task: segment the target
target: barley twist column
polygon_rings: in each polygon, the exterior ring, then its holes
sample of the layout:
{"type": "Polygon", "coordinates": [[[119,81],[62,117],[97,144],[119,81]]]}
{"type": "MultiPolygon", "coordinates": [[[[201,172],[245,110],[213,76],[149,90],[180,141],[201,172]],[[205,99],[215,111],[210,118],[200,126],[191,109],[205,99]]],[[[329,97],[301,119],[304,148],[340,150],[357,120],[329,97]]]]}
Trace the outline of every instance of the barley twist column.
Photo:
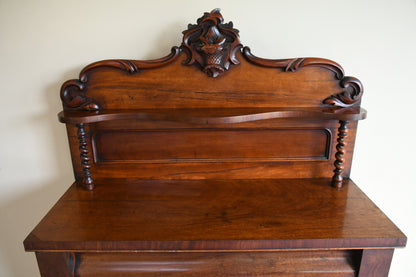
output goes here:
{"type": "Polygon", "coordinates": [[[83,179],[82,181],[85,189],[89,190],[93,190],[94,186],[93,179],[92,179],[90,170],[91,166],[89,162],[90,160],[88,153],[86,134],[85,127],[83,123],[79,124],[77,124],[78,130],[77,135],[78,133],[79,146],[81,162],[81,166],[83,171],[83,179]]]}
{"type": "Polygon", "coordinates": [[[338,135],[336,149],[337,151],[335,155],[336,160],[335,160],[334,164],[335,168],[334,173],[332,180],[332,186],[336,187],[337,188],[341,188],[343,185],[343,179],[342,175],[344,167],[344,161],[345,161],[344,157],[345,151],[344,146],[345,148],[345,144],[344,140],[347,135],[348,130],[347,125],[350,121],[339,121],[340,125],[338,129],[338,135]]]}

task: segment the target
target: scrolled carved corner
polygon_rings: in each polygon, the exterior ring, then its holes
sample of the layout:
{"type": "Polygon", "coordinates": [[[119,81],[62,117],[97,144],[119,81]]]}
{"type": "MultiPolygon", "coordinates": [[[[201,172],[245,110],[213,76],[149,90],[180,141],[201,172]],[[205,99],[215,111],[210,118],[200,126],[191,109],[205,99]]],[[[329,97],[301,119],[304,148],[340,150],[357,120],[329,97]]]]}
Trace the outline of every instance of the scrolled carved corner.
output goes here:
{"type": "Polygon", "coordinates": [[[187,58],[184,62],[185,65],[197,65],[210,77],[216,77],[228,70],[231,64],[235,65],[240,63],[235,54],[241,49],[242,45],[239,39],[238,30],[233,28],[233,22],[225,23],[219,9],[214,9],[209,13],[205,13],[202,17],[197,20],[197,24],[189,24],[187,30],[183,31],[184,36],[181,47],[187,55],[187,58]]]}
{"type": "Polygon", "coordinates": [[[98,68],[108,67],[118,69],[125,72],[129,74],[133,74],[140,73],[142,70],[162,67],[174,61],[179,57],[180,51],[179,47],[172,47],[171,52],[167,55],[163,57],[158,59],[148,60],[130,60],[114,59],[99,61],[91,64],[87,66],[81,71],[80,76],[80,80],[85,83],[87,82],[87,73],[92,71],[98,68]]]}
{"type": "Polygon", "coordinates": [[[86,97],[85,92],[86,85],[87,83],[80,80],[73,79],[66,82],[62,85],[60,94],[61,98],[64,108],[72,110],[87,110],[91,111],[100,110],[99,104],[94,101],[94,99],[86,97]]]}
{"type": "Polygon", "coordinates": [[[70,80],[64,83],[61,88],[61,98],[64,108],[71,110],[86,110],[91,111],[100,110],[100,105],[93,99],[86,96],[86,90],[88,82],[88,72],[90,72],[97,68],[104,67],[110,67],[118,69],[126,72],[132,74],[139,72],[139,68],[135,61],[127,60],[105,60],[103,61],[96,62],[87,66],[81,71],[79,79],[70,80]]]}
{"type": "Polygon", "coordinates": [[[342,92],[330,96],[322,101],[323,104],[339,107],[348,107],[359,106],[363,92],[363,87],[361,83],[357,78],[346,76],[345,77],[343,68],[337,63],[331,60],[319,58],[306,58],[284,59],[268,59],[260,58],[252,54],[250,48],[246,46],[244,47],[242,52],[247,61],[253,64],[264,67],[280,69],[285,72],[295,72],[304,67],[321,67],[333,72],[335,79],[339,81],[340,86],[344,89],[342,92]]]}
{"type": "Polygon", "coordinates": [[[356,78],[347,76],[340,79],[340,85],[344,90],[341,92],[333,95],[323,100],[323,103],[326,104],[338,107],[344,107],[342,108],[348,107],[359,106],[361,102],[361,98],[363,94],[363,87],[361,82],[356,78]]]}
{"type": "Polygon", "coordinates": [[[86,90],[88,83],[88,74],[92,74],[94,70],[105,67],[118,69],[129,74],[135,74],[147,69],[152,69],[164,66],[176,60],[179,56],[181,51],[178,47],[173,47],[170,54],[158,59],[150,60],[115,60],[117,59],[98,61],[87,66],[80,72],[79,79],[70,80],[64,83],[61,88],[61,99],[65,109],[74,110],[86,110],[93,111],[101,109],[100,105],[93,99],[86,96],[86,90]]]}
{"type": "Polygon", "coordinates": [[[296,72],[301,68],[314,66],[315,67],[321,67],[333,72],[335,77],[339,80],[344,76],[344,72],[341,66],[337,63],[333,61],[327,59],[317,58],[303,58],[281,59],[267,59],[258,57],[253,54],[252,53],[249,47],[245,46],[242,52],[246,60],[253,64],[264,67],[273,68],[279,69],[285,72],[296,72]]]}

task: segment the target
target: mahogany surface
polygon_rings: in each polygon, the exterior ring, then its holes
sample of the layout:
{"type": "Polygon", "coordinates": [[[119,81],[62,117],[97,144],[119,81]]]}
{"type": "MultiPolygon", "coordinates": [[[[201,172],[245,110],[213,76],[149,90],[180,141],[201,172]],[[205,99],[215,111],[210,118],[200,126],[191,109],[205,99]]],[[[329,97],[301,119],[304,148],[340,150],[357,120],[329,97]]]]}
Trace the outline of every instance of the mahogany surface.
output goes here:
{"type": "Polygon", "coordinates": [[[298,107],[280,107],[276,108],[216,108],[184,109],[159,109],[121,110],[113,109],[109,110],[85,112],[86,111],[63,111],[58,114],[59,120],[64,123],[76,124],[83,123],[91,123],[116,120],[165,120],[196,124],[222,124],[239,123],[271,119],[307,119],[311,120],[315,119],[330,120],[361,120],[366,118],[366,109],[354,107],[340,109],[327,107],[323,108],[306,107],[302,108],[298,107]]]}
{"type": "Polygon", "coordinates": [[[75,182],[33,231],[30,239],[25,241],[26,250],[35,251],[53,250],[90,251],[133,250],[246,250],[275,249],[344,248],[400,247],[405,245],[405,236],[386,217],[360,190],[351,180],[340,191],[330,187],[331,178],[313,179],[303,179],[220,180],[143,180],[105,179],[96,181],[97,187],[94,191],[86,191],[75,182]]]}
{"type": "Polygon", "coordinates": [[[113,276],[121,272],[125,276],[158,276],[162,276],[161,271],[163,271],[165,276],[286,276],[354,276],[358,264],[349,260],[354,253],[346,251],[314,251],[310,252],[294,251],[279,252],[259,251],[250,253],[238,252],[221,252],[191,253],[187,252],[165,253],[142,253],[134,255],[130,253],[107,254],[104,262],[100,254],[85,254],[80,257],[85,262],[78,269],[78,273],[83,276],[113,276]],[[124,270],[120,270],[119,264],[124,264],[124,270]]]}
{"type": "Polygon", "coordinates": [[[335,62],[320,58],[270,59],[256,57],[247,46],[243,46],[232,23],[225,23],[218,9],[199,17],[196,24],[189,24],[180,47],[173,47],[169,55],[155,60],[104,60],[86,66],[77,79],[69,80],[61,86],[62,109],[57,118],[66,125],[74,172],[75,182],[24,241],[25,250],[35,252],[42,277],[112,276],[387,276],[394,248],[405,247],[406,237],[350,179],[350,174],[358,122],[366,117],[366,111],[360,107],[363,87],[359,80],[345,75],[341,66],[335,62]]]}

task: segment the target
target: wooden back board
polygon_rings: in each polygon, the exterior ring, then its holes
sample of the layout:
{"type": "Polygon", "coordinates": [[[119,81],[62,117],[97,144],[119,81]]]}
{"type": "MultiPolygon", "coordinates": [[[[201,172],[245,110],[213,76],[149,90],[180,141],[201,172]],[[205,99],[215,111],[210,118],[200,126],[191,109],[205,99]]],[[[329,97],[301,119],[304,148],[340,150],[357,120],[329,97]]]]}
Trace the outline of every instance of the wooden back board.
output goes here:
{"type": "Polygon", "coordinates": [[[365,118],[367,112],[359,107],[363,90],[360,81],[352,77],[346,77],[341,66],[331,60],[316,58],[279,59],[274,60],[259,58],[253,55],[248,47],[243,47],[231,22],[225,24],[219,10],[213,10],[197,20],[197,24],[189,24],[180,47],[173,47],[170,54],[157,60],[107,60],[90,64],[81,71],[79,79],[70,80],[64,83],[60,92],[64,110],[59,115],[60,121],[66,123],[76,179],[83,179],[86,189],[93,189],[95,178],[173,179],[308,178],[324,178],[333,177],[333,186],[342,187],[342,180],[349,177],[357,124],[357,120],[365,118]]]}

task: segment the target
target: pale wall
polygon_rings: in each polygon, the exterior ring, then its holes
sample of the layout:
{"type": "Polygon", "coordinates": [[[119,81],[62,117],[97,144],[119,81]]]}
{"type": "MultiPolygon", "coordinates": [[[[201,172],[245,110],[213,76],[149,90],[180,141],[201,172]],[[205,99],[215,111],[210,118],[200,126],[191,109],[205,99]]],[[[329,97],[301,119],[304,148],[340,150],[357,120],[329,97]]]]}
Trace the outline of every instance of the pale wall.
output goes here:
{"type": "Polygon", "coordinates": [[[0,276],[38,276],[34,253],[24,253],[22,242],[25,237],[73,180],[64,126],[58,123],[56,113],[60,110],[59,89],[62,82],[70,78],[75,78],[82,67],[93,61],[110,58],[128,58],[143,59],[156,58],[168,53],[171,46],[181,44],[181,31],[205,12],[220,6],[226,21],[232,20],[240,32],[243,43],[250,46],[254,54],[264,57],[281,58],[304,56],[326,57],[342,64],[347,74],[360,78],[366,88],[362,105],[369,110],[369,118],[360,124],[352,173],[352,177],[375,202],[410,238],[407,248],[395,252],[390,277],[416,276],[415,258],[416,254],[416,206],[413,201],[416,190],[414,159],[415,154],[413,108],[416,98],[415,66],[416,62],[416,2],[412,0],[378,1],[336,1],[332,0],[310,1],[183,1],[108,1],[98,0],[46,1],[0,0],[0,123],[0,276]]]}

